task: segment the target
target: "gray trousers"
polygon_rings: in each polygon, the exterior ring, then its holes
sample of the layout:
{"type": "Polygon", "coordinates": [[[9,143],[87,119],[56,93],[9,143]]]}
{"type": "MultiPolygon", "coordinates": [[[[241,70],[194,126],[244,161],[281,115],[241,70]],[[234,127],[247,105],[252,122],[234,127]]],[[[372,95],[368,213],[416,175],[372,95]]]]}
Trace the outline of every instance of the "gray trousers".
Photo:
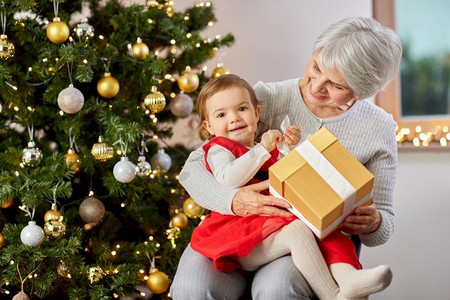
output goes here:
{"type": "MultiPolygon", "coordinates": [[[[177,271],[171,286],[171,295],[174,300],[210,300],[214,299],[221,300],[237,300],[244,296],[247,286],[247,278],[239,272],[224,273],[219,271],[211,260],[203,256],[188,246],[185,250],[180,260],[177,271]]],[[[252,299],[256,300],[291,299],[300,299],[304,300],[313,298],[314,294],[305,280],[293,263],[291,256],[284,256],[273,261],[259,268],[254,274],[251,289],[252,299]]]]}

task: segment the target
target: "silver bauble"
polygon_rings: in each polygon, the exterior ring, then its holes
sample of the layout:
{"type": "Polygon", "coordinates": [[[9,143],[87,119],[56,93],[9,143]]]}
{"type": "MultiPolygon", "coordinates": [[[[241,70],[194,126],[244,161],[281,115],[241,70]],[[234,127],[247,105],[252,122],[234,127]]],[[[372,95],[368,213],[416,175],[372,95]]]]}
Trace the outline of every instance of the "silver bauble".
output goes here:
{"type": "Polygon", "coordinates": [[[72,114],[76,113],[81,110],[84,104],[84,97],[80,90],[74,88],[72,84],[70,84],[67,88],[61,91],[58,96],[58,105],[60,109],[64,112],[68,114],[72,114]]]}
{"type": "Polygon", "coordinates": [[[175,116],[183,118],[189,116],[192,112],[194,107],[194,103],[192,98],[188,95],[182,92],[181,92],[171,101],[170,106],[170,110],[175,116]]]}
{"type": "Polygon", "coordinates": [[[136,174],[141,177],[150,175],[151,173],[151,167],[150,163],[147,162],[145,156],[139,156],[138,158],[138,162],[136,166],[136,174]]]}
{"type": "Polygon", "coordinates": [[[96,224],[101,221],[105,212],[105,208],[103,203],[99,200],[98,199],[93,197],[88,197],[90,198],[87,198],[80,204],[79,209],[79,213],[81,218],[87,223],[92,224],[96,224]]]}
{"type": "Polygon", "coordinates": [[[35,147],[35,143],[31,140],[28,144],[28,147],[23,149],[22,158],[22,162],[24,165],[33,167],[38,165],[41,161],[43,156],[42,153],[39,148],[35,147]]]}
{"type": "Polygon", "coordinates": [[[128,157],[123,156],[120,161],[116,163],[113,169],[113,173],[116,180],[120,182],[125,183],[129,182],[133,180],[136,174],[136,167],[133,163],[129,161],[128,157]]]}
{"type": "Polygon", "coordinates": [[[159,169],[164,171],[168,171],[166,170],[170,169],[172,162],[171,157],[166,153],[165,153],[164,149],[159,149],[157,153],[152,157],[150,162],[154,169],[159,169]]]}
{"type": "Polygon", "coordinates": [[[38,225],[37,226],[35,221],[29,221],[27,226],[24,227],[21,232],[20,236],[22,243],[30,247],[40,245],[44,239],[44,233],[43,229],[39,226],[38,225]]]}
{"type": "Polygon", "coordinates": [[[83,18],[81,21],[81,23],[77,24],[77,25],[74,29],[75,34],[80,38],[90,38],[94,37],[94,28],[92,25],[88,24],[88,20],[87,18],[83,18]]]}

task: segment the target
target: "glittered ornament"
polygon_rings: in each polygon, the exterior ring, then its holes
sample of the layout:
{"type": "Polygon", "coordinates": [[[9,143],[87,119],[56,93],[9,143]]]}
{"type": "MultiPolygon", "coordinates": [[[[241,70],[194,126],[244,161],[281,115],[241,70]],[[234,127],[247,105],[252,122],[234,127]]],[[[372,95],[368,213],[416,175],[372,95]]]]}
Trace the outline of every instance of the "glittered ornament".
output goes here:
{"type": "Polygon", "coordinates": [[[29,296],[25,293],[21,291],[17,293],[12,299],[13,300],[30,300],[29,296]]]}
{"type": "Polygon", "coordinates": [[[151,167],[150,163],[147,162],[145,156],[142,155],[138,157],[138,162],[136,166],[136,174],[141,177],[150,175],[151,173],[151,167]]]}
{"type": "Polygon", "coordinates": [[[81,160],[79,155],[71,148],[70,148],[67,153],[67,154],[64,155],[67,165],[69,165],[75,173],[79,172],[81,167],[81,160]]]}
{"type": "Polygon", "coordinates": [[[202,126],[199,130],[199,136],[202,140],[206,140],[211,137],[211,136],[207,129],[202,126]]]}
{"type": "Polygon", "coordinates": [[[58,275],[59,275],[63,277],[68,277],[69,273],[69,269],[67,265],[64,261],[61,260],[57,267],[57,271],[58,275]]]}
{"type": "Polygon", "coordinates": [[[213,69],[211,76],[213,78],[220,77],[221,75],[228,74],[230,73],[228,69],[222,65],[218,65],[215,69],[213,69]]]}
{"type": "Polygon", "coordinates": [[[187,93],[190,93],[194,91],[198,88],[200,82],[197,74],[193,72],[188,68],[187,69],[187,70],[182,73],[179,77],[177,81],[179,88],[183,91],[187,93]]]}
{"type": "Polygon", "coordinates": [[[87,223],[92,224],[96,224],[101,221],[105,212],[105,208],[103,203],[99,200],[93,197],[89,197],[82,201],[82,202],[79,207],[79,213],[81,218],[87,223]]]}
{"type": "Polygon", "coordinates": [[[8,202],[5,202],[1,204],[1,208],[5,209],[11,207],[14,202],[12,197],[9,197],[7,201],[8,202]]]}
{"type": "Polygon", "coordinates": [[[60,237],[64,235],[66,231],[66,227],[65,222],[64,222],[62,217],[61,217],[57,220],[51,220],[47,221],[44,225],[44,232],[46,236],[50,239],[55,239],[60,237]]]}
{"type": "Polygon", "coordinates": [[[56,44],[60,44],[64,42],[68,39],[70,32],[69,28],[66,23],[63,22],[57,17],[53,19],[53,20],[48,26],[46,30],[46,32],[48,39],[52,42],[56,44]]]}
{"type": "Polygon", "coordinates": [[[98,282],[103,278],[104,274],[103,270],[99,267],[97,266],[95,267],[91,267],[89,270],[88,278],[90,283],[93,284],[98,282]]]}
{"type": "Polygon", "coordinates": [[[3,59],[7,59],[13,57],[15,53],[15,48],[13,44],[9,41],[8,40],[7,35],[2,35],[4,34],[0,35],[0,58],[3,59]]]}
{"type": "Polygon", "coordinates": [[[181,92],[170,102],[170,111],[176,116],[182,118],[189,116],[192,112],[194,107],[194,103],[191,97],[185,93],[181,92]]]}
{"type": "Polygon", "coordinates": [[[166,104],[166,100],[164,96],[161,92],[158,91],[156,86],[152,86],[150,94],[146,95],[144,102],[145,106],[153,113],[157,113],[161,112],[164,108],[166,104]]]}
{"type": "Polygon", "coordinates": [[[203,214],[205,210],[202,206],[198,205],[192,198],[193,197],[190,197],[186,199],[183,204],[183,211],[188,217],[193,219],[200,218],[203,214]]]}
{"type": "Polygon", "coordinates": [[[188,224],[188,218],[184,213],[180,212],[179,213],[172,217],[171,221],[173,226],[177,227],[181,229],[185,228],[188,224]]]}
{"type": "Polygon", "coordinates": [[[127,183],[133,180],[136,174],[136,167],[133,163],[129,161],[128,157],[123,157],[122,156],[120,161],[116,163],[113,169],[113,173],[116,180],[123,183],[127,183]]]}
{"type": "Polygon", "coordinates": [[[107,72],[106,72],[102,78],[98,81],[97,86],[97,90],[100,96],[104,97],[105,98],[111,98],[115,97],[118,93],[120,89],[120,85],[117,79],[111,76],[111,73],[107,72]]]}
{"type": "Polygon", "coordinates": [[[105,161],[113,157],[114,153],[114,149],[110,146],[104,142],[103,136],[100,135],[98,139],[98,143],[94,144],[91,150],[91,153],[96,161],[105,161]]]}
{"type": "Polygon", "coordinates": [[[68,114],[73,114],[79,112],[82,108],[84,104],[84,97],[81,91],[76,88],[71,84],[67,88],[63,89],[59,94],[57,100],[59,108],[64,112],[68,114]]]}
{"type": "Polygon", "coordinates": [[[145,60],[149,53],[150,52],[148,46],[144,43],[143,43],[141,38],[137,38],[137,39],[136,43],[132,45],[132,50],[133,56],[137,58],[139,60],[145,60]]]}
{"type": "Polygon", "coordinates": [[[146,284],[150,291],[155,294],[161,294],[165,292],[168,289],[169,285],[169,280],[168,276],[164,273],[155,269],[150,270],[150,274],[147,279],[146,284]]]}
{"type": "Polygon", "coordinates": [[[4,236],[0,231],[0,248],[2,248],[3,247],[5,242],[4,236]]]}
{"type": "Polygon", "coordinates": [[[30,141],[29,143],[28,141],[28,147],[23,149],[22,158],[22,162],[24,165],[33,167],[38,165],[41,161],[43,156],[41,151],[35,145],[34,141],[30,141]]]}
{"type": "Polygon", "coordinates": [[[159,169],[165,171],[166,171],[171,168],[172,161],[170,156],[166,153],[165,153],[164,149],[158,149],[158,152],[154,155],[152,157],[150,161],[150,162],[154,169],[159,169]]]}
{"type": "Polygon", "coordinates": [[[61,215],[59,210],[57,209],[56,204],[53,203],[51,209],[46,212],[44,216],[44,222],[47,222],[51,220],[57,220],[59,219],[61,215]]]}
{"type": "Polygon", "coordinates": [[[44,233],[43,229],[39,226],[38,225],[37,226],[35,221],[29,221],[27,226],[24,227],[21,232],[20,236],[22,243],[30,247],[40,245],[44,239],[44,233]]]}
{"type": "Polygon", "coordinates": [[[94,28],[92,25],[88,24],[88,20],[87,18],[83,18],[81,21],[81,23],[77,24],[77,25],[74,29],[75,34],[81,39],[81,38],[85,38],[86,39],[94,37],[94,28]]]}

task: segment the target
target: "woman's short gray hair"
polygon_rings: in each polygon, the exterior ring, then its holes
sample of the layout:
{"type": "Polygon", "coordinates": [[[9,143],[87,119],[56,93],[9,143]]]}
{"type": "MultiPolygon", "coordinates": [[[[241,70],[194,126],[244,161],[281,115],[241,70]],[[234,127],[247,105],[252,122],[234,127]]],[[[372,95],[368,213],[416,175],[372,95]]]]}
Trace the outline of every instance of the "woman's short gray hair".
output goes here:
{"type": "Polygon", "coordinates": [[[398,70],[401,59],[402,51],[401,41],[395,32],[390,29],[383,26],[374,19],[365,17],[350,17],[333,24],[320,35],[315,41],[313,51],[319,54],[319,64],[322,69],[336,69],[341,73],[349,87],[353,90],[356,99],[366,99],[374,95],[385,88],[393,78],[398,70]]]}

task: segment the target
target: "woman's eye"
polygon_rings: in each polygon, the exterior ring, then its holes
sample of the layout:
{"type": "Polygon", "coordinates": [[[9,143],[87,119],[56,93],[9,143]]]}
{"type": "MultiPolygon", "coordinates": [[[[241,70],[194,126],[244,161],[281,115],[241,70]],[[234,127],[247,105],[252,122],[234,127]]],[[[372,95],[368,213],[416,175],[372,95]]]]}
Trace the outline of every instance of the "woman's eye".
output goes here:
{"type": "Polygon", "coordinates": [[[318,71],[320,72],[320,70],[317,64],[314,64],[314,68],[318,71]]]}

